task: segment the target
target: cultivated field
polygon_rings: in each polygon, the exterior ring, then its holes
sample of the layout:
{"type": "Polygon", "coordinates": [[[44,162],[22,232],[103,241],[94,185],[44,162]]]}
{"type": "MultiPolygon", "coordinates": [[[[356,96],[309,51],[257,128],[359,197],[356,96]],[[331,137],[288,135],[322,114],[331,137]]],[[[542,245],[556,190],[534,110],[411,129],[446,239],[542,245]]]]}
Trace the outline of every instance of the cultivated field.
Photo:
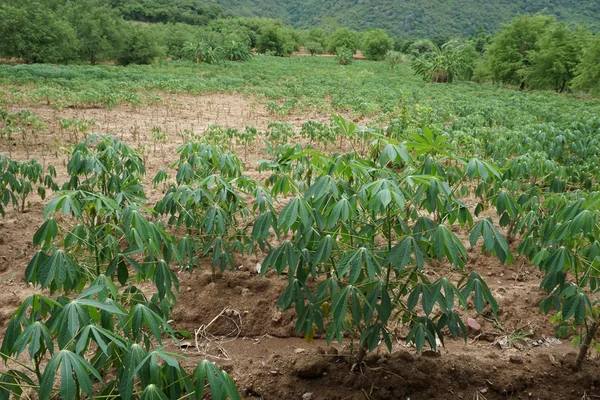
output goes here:
{"type": "Polygon", "coordinates": [[[0,398],[19,381],[25,396],[71,394],[69,385],[108,398],[118,392],[151,399],[160,390],[168,398],[195,398],[206,382],[214,394],[253,399],[583,399],[600,397],[597,335],[600,252],[600,104],[599,100],[469,83],[425,84],[403,64],[392,70],[386,63],[360,61],[344,67],[325,57],[279,58],[259,56],[243,64],[210,65],[168,61],[150,66],[0,66],[1,198],[5,215],[0,221],[0,321],[3,336],[0,398]],[[204,360],[212,361],[229,375],[214,371],[204,360]],[[580,343],[587,343],[589,349],[579,361],[580,343]]]}

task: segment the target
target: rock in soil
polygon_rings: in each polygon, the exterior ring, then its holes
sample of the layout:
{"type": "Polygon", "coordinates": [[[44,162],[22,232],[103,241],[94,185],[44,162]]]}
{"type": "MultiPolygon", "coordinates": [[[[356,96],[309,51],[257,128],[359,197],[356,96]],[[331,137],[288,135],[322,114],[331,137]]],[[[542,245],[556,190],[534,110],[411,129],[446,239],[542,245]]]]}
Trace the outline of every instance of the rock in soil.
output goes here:
{"type": "Polygon", "coordinates": [[[467,321],[467,325],[468,325],[470,331],[474,334],[479,334],[481,331],[481,327],[479,323],[474,319],[473,318],[469,318],[467,321]]]}

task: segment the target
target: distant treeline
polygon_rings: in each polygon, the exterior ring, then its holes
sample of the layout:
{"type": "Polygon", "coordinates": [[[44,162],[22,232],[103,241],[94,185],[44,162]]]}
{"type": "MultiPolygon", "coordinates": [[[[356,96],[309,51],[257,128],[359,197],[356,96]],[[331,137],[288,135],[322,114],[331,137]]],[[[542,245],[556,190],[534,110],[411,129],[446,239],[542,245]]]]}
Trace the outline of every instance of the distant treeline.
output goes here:
{"type": "Polygon", "coordinates": [[[395,39],[382,29],[371,29],[361,32],[341,27],[334,19],[324,19],[321,26],[307,30],[292,29],[279,20],[263,18],[232,18],[213,3],[202,3],[192,0],[32,0],[28,1],[6,0],[0,7],[0,56],[20,59],[28,63],[64,63],[83,62],[92,64],[109,61],[124,65],[133,63],[148,64],[161,57],[207,63],[249,60],[254,49],[259,53],[287,57],[302,46],[312,54],[328,53],[337,54],[341,63],[347,63],[360,48],[367,59],[378,60],[387,59],[392,64],[412,59],[416,73],[433,82],[449,82],[460,79],[510,84],[523,88],[552,89],[559,91],[580,90],[595,94],[600,94],[600,35],[591,33],[585,26],[572,27],[547,15],[520,15],[493,36],[480,27],[467,39],[455,39],[442,35],[427,39],[395,39]]]}

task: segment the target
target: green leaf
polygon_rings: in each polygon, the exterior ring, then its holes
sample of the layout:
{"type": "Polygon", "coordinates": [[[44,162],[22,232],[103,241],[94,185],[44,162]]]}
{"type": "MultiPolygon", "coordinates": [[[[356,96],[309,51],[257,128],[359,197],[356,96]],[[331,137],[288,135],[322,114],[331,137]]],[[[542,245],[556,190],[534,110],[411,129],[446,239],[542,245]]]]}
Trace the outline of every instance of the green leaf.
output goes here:
{"type": "Polygon", "coordinates": [[[48,218],[42,225],[35,233],[33,238],[33,242],[34,246],[40,247],[44,244],[48,244],[57,236],[58,232],[58,226],[56,220],[53,218],[48,218]]]}
{"type": "Polygon", "coordinates": [[[167,396],[154,384],[151,384],[147,386],[146,387],[142,393],[141,398],[141,400],[169,400],[167,396]]]}
{"type": "Polygon", "coordinates": [[[60,394],[62,399],[71,399],[75,398],[77,384],[81,391],[92,397],[93,393],[92,380],[91,382],[90,375],[94,377],[102,383],[101,375],[84,358],[77,354],[65,349],[58,352],[52,357],[46,366],[40,383],[39,398],[50,399],[53,388],[55,379],[59,366],[61,367],[61,378],[60,394]]]}

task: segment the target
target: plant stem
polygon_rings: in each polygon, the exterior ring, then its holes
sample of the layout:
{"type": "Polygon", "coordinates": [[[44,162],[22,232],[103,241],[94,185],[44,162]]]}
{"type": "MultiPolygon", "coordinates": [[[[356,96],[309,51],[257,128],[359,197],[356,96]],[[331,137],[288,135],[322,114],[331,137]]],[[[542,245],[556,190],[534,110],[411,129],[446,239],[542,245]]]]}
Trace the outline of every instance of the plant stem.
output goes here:
{"type": "MultiPolygon", "coordinates": [[[[392,231],[391,233],[392,228],[391,227],[392,225],[391,220],[390,209],[389,205],[386,209],[386,220],[388,225],[387,227],[388,251],[388,255],[391,250],[392,246],[392,231]]],[[[392,266],[390,262],[387,267],[386,285],[387,284],[388,284],[390,280],[392,266]]]]}
{"type": "Polygon", "coordinates": [[[355,363],[358,364],[362,363],[363,360],[367,353],[368,349],[367,340],[365,339],[361,344],[358,352],[356,356],[355,363]]]}
{"type": "Polygon", "coordinates": [[[599,326],[600,322],[600,315],[596,317],[596,318],[590,326],[586,331],[586,335],[583,343],[581,344],[578,356],[577,357],[574,369],[576,371],[580,371],[584,360],[586,358],[589,348],[599,326]]]}

